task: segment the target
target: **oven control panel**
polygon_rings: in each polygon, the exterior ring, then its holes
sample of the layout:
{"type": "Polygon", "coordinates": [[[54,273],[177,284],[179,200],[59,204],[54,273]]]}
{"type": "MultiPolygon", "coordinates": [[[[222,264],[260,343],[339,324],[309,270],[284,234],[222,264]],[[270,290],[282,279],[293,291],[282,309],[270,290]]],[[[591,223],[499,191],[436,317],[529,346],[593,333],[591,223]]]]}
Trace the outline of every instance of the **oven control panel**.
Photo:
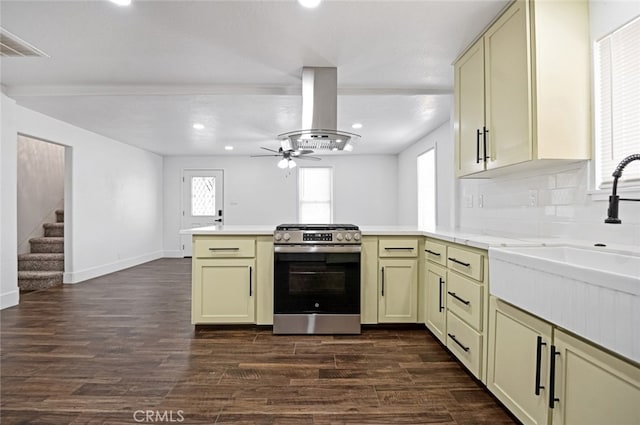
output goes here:
{"type": "Polygon", "coordinates": [[[334,244],[342,245],[361,244],[361,233],[358,231],[276,231],[274,234],[274,242],[277,244],[303,244],[307,245],[334,244]]]}
{"type": "Polygon", "coordinates": [[[333,235],[331,232],[327,233],[309,233],[305,232],[302,236],[303,236],[303,241],[315,241],[313,242],[329,241],[329,242],[333,240],[333,235]]]}

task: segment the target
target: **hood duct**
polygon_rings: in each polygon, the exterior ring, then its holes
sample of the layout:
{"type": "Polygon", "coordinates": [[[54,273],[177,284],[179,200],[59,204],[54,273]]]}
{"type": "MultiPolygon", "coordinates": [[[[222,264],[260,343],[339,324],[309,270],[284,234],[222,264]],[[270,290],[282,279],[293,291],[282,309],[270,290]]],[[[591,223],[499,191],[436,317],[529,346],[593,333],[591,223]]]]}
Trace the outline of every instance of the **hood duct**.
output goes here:
{"type": "Polygon", "coordinates": [[[356,134],[337,130],[337,69],[329,67],[304,67],[302,71],[302,129],[278,135],[284,150],[316,150],[348,151],[352,150],[354,141],[361,137],[356,134]]]}

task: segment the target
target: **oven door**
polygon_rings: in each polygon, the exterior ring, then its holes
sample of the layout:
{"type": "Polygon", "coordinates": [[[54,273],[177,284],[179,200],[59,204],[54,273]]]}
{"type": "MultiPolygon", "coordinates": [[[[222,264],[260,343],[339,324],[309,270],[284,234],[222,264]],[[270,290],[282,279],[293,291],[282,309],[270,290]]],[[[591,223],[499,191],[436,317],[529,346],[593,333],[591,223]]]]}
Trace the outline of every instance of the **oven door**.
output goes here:
{"type": "Polygon", "coordinates": [[[276,249],[274,256],[274,314],[311,314],[315,313],[330,314],[360,314],[360,254],[358,246],[357,252],[280,252],[276,249]]]}

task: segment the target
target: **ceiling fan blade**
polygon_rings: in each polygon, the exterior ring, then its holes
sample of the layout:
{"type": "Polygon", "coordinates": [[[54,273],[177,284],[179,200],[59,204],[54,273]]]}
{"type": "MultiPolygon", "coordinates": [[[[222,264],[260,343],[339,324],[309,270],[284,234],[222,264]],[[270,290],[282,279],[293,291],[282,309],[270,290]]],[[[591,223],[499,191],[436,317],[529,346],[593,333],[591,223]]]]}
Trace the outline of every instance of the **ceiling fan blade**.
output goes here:
{"type": "Polygon", "coordinates": [[[275,157],[282,156],[279,154],[266,154],[262,155],[250,155],[250,157],[275,157]]]}
{"type": "Polygon", "coordinates": [[[308,156],[304,155],[306,156],[300,156],[296,157],[296,159],[307,160],[320,161],[321,159],[320,157],[308,156]]]}
{"type": "Polygon", "coordinates": [[[275,150],[264,147],[261,147],[261,149],[269,151],[275,153],[280,153],[282,149],[280,147],[280,151],[275,150]]]}
{"type": "Polygon", "coordinates": [[[293,151],[289,151],[291,152],[291,156],[297,157],[314,153],[314,151],[313,150],[303,149],[301,150],[293,151]]]}

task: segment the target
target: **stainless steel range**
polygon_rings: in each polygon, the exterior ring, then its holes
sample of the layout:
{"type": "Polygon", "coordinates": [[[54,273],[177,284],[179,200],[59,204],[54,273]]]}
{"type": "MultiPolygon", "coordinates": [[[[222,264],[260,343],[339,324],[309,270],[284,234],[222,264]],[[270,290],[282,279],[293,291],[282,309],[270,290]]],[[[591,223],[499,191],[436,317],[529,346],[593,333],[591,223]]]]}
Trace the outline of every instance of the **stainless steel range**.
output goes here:
{"type": "Polygon", "coordinates": [[[284,224],[276,227],[274,234],[274,320],[273,333],[278,334],[357,334],[361,333],[360,320],[360,284],[361,234],[357,226],[345,224],[284,224]]]}

